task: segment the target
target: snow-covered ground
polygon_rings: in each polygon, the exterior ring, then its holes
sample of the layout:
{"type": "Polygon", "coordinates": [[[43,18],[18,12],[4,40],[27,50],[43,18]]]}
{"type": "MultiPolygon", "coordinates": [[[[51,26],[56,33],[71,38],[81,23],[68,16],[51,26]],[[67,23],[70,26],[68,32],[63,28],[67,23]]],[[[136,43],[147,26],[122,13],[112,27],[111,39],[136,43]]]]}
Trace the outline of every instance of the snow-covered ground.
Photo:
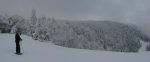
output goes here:
{"type": "Polygon", "coordinates": [[[21,36],[23,40],[22,42],[23,48],[23,55],[18,55],[14,54],[15,52],[15,47],[14,34],[0,34],[0,62],[150,62],[150,52],[146,52],[132,53],[125,53],[117,52],[103,51],[89,50],[79,49],[67,48],[54,45],[51,43],[41,42],[33,40],[32,39],[31,37],[24,35],[21,36]]]}

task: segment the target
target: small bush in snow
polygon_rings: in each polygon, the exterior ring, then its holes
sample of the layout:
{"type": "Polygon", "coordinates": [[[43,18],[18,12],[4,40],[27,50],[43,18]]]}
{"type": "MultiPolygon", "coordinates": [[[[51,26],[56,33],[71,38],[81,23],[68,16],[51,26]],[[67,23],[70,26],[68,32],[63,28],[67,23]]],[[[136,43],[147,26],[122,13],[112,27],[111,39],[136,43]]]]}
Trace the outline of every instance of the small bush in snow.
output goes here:
{"type": "Polygon", "coordinates": [[[149,51],[150,51],[150,45],[147,45],[146,50],[149,51]]]}

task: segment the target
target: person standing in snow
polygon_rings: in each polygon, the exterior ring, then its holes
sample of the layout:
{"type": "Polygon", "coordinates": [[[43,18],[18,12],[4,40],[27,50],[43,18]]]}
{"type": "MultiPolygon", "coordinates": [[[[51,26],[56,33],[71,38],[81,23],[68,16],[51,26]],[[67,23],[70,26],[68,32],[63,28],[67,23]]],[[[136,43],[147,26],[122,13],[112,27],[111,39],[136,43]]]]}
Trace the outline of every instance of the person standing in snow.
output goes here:
{"type": "Polygon", "coordinates": [[[16,54],[21,54],[20,51],[20,41],[22,41],[21,36],[20,38],[20,33],[18,32],[16,32],[15,37],[16,49],[16,54]]]}

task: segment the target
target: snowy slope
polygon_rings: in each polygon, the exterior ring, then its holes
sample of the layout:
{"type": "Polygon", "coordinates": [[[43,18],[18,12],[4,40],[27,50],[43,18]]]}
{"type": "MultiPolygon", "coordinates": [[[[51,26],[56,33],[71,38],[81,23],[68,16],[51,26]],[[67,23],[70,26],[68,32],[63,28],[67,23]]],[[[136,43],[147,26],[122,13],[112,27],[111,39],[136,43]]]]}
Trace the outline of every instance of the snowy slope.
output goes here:
{"type": "Polygon", "coordinates": [[[79,49],[67,48],[54,45],[52,43],[40,42],[33,40],[29,37],[25,35],[22,35],[23,42],[23,46],[24,54],[19,56],[14,54],[15,50],[14,34],[0,34],[0,62],[149,62],[150,60],[150,52],[131,53],[127,53],[113,52],[103,51],[89,50],[79,49]]]}

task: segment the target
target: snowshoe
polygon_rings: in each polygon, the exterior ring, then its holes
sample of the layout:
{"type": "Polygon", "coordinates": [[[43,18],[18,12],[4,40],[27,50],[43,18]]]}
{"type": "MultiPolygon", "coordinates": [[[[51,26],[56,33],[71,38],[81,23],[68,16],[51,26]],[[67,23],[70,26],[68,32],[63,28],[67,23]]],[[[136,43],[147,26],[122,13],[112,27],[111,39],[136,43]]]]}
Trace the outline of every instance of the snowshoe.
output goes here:
{"type": "Polygon", "coordinates": [[[22,53],[16,53],[14,54],[20,55],[24,54],[22,53]]]}

